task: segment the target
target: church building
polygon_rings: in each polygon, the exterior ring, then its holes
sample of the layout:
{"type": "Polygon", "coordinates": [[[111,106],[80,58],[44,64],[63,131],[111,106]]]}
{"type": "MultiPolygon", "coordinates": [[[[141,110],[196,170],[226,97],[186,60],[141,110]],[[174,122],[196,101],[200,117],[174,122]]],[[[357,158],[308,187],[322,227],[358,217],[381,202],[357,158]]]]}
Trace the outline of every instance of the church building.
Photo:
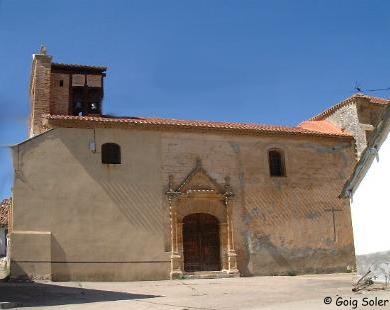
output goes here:
{"type": "Polygon", "coordinates": [[[11,236],[11,278],[50,279],[56,281],[117,281],[239,276],[342,272],[353,269],[355,264],[354,248],[349,201],[338,198],[340,192],[389,101],[360,94],[354,95],[295,127],[140,117],[116,117],[103,114],[104,82],[107,72],[106,67],[57,63],[42,49],[33,59],[30,84],[31,112],[28,139],[12,147],[14,182],[9,232],[11,236]]]}

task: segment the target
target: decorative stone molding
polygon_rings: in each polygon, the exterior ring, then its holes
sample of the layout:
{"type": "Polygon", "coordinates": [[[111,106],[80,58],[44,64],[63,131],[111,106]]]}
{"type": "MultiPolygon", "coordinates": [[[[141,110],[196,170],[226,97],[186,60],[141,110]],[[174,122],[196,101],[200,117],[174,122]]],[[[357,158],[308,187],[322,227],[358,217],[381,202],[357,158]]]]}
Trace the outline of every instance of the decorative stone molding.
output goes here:
{"type": "Polygon", "coordinates": [[[234,246],[234,237],[232,221],[233,203],[234,193],[230,183],[230,178],[226,177],[223,185],[217,183],[205,170],[200,159],[197,159],[195,167],[183,181],[175,188],[173,175],[169,176],[168,190],[166,193],[169,203],[171,231],[171,270],[170,275],[171,279],[180,278],[185,274],[184,268],[183,245],[183,218],[188,215],[195,213],[207,213],[216,217],[219,221],[220,241],[220,248],[222,272],[226,273],[226,276],[239,275],[237,267],[237,256],[234,246]]]}

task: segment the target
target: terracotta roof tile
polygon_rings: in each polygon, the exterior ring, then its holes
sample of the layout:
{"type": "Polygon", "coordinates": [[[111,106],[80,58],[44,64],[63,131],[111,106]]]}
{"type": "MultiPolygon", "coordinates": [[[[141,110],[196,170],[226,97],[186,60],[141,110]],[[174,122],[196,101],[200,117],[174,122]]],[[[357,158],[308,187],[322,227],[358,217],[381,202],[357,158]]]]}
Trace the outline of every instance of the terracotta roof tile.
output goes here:
{"type": "Polygon", "coordinates": [[[298,125],[298,127],[309,130],[327,133],[340,134],[346,134],[340,128],[325,120],[322,120],[318,121],[305,121],[298,125]]]}
{"type": "Polygon", "coordinates": [[[377,97],[370,96],[363,94],[358,93],[346,99],[331,107],[309,119],[310,120],[321,120],[332,114],[339,109],[353,102],[354,102],[354,100],[359,98],[366,99],[371,103],[374,104],[385,105],[389,105],[390,103],[390,99],[381,98],[377,97]]]}
{"type": "Polygon", "coordinates": [[[102,127],[151,127],[172,128],[195,129],[201,129],[237,132],[248,134],[255,134],[262,133],[288,135],[304,135],[336,137],[351,137],[349,134],[334,130],[333,127],[329,132],[324,128],[317,130],[319,128],[309,129],[301,127],[274,126],[272,125],[253,124],[226,122],[219,122],[203,121],[170,119],[158,118],[126,117],[100,116],[80,116],[58,115],[43,115],[47,122],[46,126],[51,127],[85,127],[89,128],[101,126],[102,127]]]}
{"type": "Polygon", "coordinates": [[[371,103],[382,104],[388,105],[390,103],[390,99],[382,98],[379,97],[365,96],[368,97],[371,103]]]}
{"type": "Polygon", "coordinates": [[[57,63],[53,63],[50,65],[54,68],[59,69],[67,69],[90,70],[100,71],[102,72],[107,70],[107,67],[103,66],[82,65],[78,64],[71,64],[57,63]]]}
{"type": "Polygon", "coordinates": [[[3,200],[0,205],[0,227],[7,227],[8,225],[9,217],[9,213],[11,206],[11,198],[9,198],[3,200]]]}

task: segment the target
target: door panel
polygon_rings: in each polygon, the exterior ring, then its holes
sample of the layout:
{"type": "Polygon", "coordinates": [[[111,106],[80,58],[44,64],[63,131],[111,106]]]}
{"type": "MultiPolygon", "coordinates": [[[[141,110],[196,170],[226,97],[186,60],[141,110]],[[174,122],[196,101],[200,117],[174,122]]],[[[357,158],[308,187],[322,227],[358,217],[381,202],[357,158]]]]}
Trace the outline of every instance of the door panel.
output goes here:
{"type": "Polygon", "coordinates": [[[208,214],[199,213],[186,216],[183,221],[183,236],[184,258],[184,268],[186,272],[203,271],[209,271],[220,270],[220,252],[219,229],[218,220],[213,216],[208,214]]]}

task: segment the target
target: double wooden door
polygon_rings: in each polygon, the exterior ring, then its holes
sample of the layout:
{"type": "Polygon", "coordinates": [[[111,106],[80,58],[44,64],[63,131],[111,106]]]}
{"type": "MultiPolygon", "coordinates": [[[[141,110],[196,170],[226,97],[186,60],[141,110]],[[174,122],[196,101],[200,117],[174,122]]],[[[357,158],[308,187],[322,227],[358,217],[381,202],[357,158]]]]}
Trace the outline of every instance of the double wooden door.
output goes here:
{"type": "Polygon", "coordinates": [[[221,269],[220,256],[220,249],[219,226],[218,220],[214,216],[203,213],[196,213],[185,217],[183,220],[183,237],[184,259],[184,270],[188,272],[201,271],[216,271],[221,269]]]}

